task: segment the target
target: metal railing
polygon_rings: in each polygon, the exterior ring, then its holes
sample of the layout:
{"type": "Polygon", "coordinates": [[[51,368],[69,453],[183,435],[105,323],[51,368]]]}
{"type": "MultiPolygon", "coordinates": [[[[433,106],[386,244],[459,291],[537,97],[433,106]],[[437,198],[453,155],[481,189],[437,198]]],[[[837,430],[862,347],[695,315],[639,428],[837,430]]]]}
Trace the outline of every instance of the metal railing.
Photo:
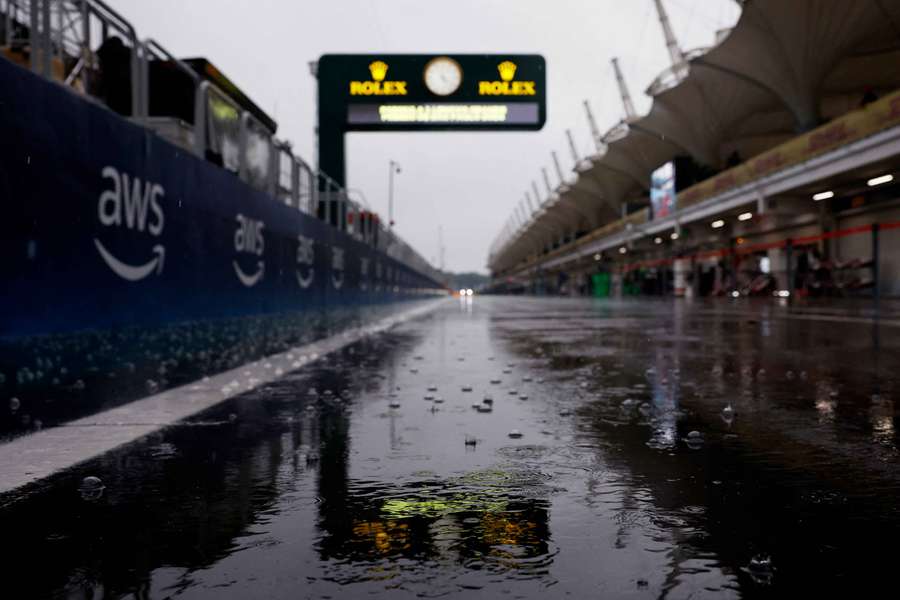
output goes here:
{"type": "Polygon", "coordinates": [[[3,15],[5,34],[3,44],[24,58],[32,70],[48,78],[61,80],[67,85],[76,85],[87,93],[94,84],[88,76],[96,72],[97,62],[95,48],[100,48],[109,38],[117,37],[129,50],[130,88],[128,92],[131,114],[139,114],[141,98],[140,80],[137,74],[139,70],[139,42],[136,30],[124,17],[100,0],[6,0],[0,3],[0,11],[3,15]]]}

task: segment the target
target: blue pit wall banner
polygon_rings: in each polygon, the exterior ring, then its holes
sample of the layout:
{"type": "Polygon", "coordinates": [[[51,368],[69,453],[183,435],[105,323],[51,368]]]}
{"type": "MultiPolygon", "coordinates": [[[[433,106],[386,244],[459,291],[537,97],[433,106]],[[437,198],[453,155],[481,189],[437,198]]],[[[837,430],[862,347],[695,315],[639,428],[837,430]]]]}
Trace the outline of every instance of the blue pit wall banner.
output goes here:
{"type": "Polygon", "coordinates": [[[39,334],[323,308],[418,297],[440,288],[439,284],[369,246],[241,182],[237,176],[191,154],[81,96],[0,58],[0,204],[3,208],[0,272],[3,284],[0,306],[0,336],[9,338],[39,334]]]}

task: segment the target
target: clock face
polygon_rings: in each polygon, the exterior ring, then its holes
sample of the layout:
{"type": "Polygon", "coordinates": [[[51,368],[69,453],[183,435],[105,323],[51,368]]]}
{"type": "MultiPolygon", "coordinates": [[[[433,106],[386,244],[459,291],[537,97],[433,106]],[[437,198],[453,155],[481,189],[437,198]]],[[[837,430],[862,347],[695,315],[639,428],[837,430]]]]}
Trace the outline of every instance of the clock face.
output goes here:
{"type": "Polygon", "coordinates": [[[451,58],[445,57],[440,57],[431,60],[426,66],[424,72],[424,78],[427,88],[433,93],[440,96],[447,96],[455,92],[459,87],[462,81],[462,70],[459,64],[451,58]]]}

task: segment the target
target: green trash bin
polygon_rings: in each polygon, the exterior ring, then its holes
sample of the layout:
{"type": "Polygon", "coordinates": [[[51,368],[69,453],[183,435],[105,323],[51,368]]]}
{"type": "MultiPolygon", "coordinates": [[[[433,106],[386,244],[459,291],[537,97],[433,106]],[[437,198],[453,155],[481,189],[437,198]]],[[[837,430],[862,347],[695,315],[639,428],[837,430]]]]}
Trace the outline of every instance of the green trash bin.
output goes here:
{"type": "Polygon", "coordinates": [[[610,296],[611,278],[609,272],[604,272],[600,273],[596,273],[591,276],[592,293],[594,297],[601,297],[605,298],[610,296]]]}

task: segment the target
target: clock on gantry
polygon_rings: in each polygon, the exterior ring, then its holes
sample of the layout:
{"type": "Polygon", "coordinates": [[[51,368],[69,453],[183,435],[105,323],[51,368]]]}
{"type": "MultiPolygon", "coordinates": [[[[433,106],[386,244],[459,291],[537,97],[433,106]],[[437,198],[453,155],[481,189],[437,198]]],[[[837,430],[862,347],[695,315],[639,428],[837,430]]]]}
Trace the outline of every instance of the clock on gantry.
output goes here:
{"type": "Polygon", "coordinates": [[[440,96],[447,96],[452,94],[461,86],[463,75],[462,70],[458,62],[448,57],[436,57],[428,62],[425,67],[423,75],[426,86],[433,94],[440,96]]]}

